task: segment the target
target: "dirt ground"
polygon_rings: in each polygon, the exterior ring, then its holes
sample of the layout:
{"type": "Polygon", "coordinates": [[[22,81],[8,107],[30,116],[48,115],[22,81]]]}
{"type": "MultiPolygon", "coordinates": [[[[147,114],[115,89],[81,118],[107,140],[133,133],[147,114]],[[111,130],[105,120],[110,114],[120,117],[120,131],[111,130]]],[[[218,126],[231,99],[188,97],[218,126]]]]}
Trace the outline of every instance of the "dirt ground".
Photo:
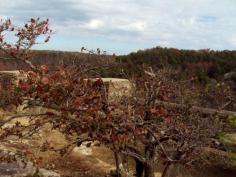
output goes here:
{"type": "MultiPolygon", "coordinates": [[[[42,131],[39,136],[34,136],[34,137],[22,140],[15,139],[10,138],[7,142],[1,144],[8,148],[5,149],[16,151],[22,151],[27,152],[28,159],[36,159],[37,165],[41,168],[52,170],[66,177],[101,177],[105,176],[109,174],[110,170],[114,169],[114,163],[111,152],[107,149],[103,147],[99,147],[87,148],[86,146],[82,146],[79,148],[75,148],[69,153],[62,157],[60,154],[52,151],[48,151],[44,152],[40,151],[39,149],[45,141],[47,141],[56,148],[60,148],[67,144],[67,142],[63,135],[57,131],[51,131],[51,128],[47,126],[42,131]]],[[[24,121],[22,118],[21,122],[25,122],[28,120],[24,121]]],[[[1,171],[0,174],[1,177],[1,171]]]]}
{"type": "Polygon", "coordinates": [[[93,165],[91,162],[92,161],[85,160],[82,158],[74,157],[70,155],[69,156],[62,158],[61,157],[55,158],[53,161],[52,159],[47,162],[50,162],[41,166],[46,166],[53,163],[54,165],[54,166],[53,170],[57,172],[63,176],[64,177],[103,177],[107,175],[108,174],[103,168],[103,167],[98,168],[98,167],[93,165]]]}
{"type": "MultiPolygon", "coordinates": [[[[59,174],[63,177],[104,177],[108,175],[111,170],[115,168],[112,152],[106,148],[102,146],[98,147],[94,146],[91,148],[86,148],[86,146],[81,146],[83,147],[72,149],[74,150],[62,157],[58,153],[52,152],[40,152],[39,148],[46,140],[56,147],[61,147],[68,143],[63,135],[57,131],[51,129],[49,125],[43,128],[39,136],[35,136],[27,139],[22,140],[12,139],[6,144],[9,149],[16,149],[22,151],[30,151],[27,157],[33,159],[36,157],[38,166],[47,169],[52,170],[59,174]]],[[[236,170],[232,170],[223,168],[224,167],[216,167],[206,168],[195,170],[193,177],[232,177],[236,176],[236,170]]],[[[21,119],[21,123],[27,123],[27,119],[21,119]]],[[[187,171],[183,176],[189,177],[190,175],[187,171]]],[[[160,173],[156,172],[156,177],[160,177],[160,173]]],[[[179,172],[176,167],[175,171],[179,172]]]]}

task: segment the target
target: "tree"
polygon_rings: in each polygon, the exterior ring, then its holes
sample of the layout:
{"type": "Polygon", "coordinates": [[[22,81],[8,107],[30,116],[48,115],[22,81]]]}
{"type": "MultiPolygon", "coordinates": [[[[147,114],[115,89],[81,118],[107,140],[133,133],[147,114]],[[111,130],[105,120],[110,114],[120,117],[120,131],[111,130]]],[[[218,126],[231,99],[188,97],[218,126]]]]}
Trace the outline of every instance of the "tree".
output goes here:
{"type": "MultiPolygon", "coordinates": [[[[218,125],[219,123],[212,117],[199,113],[198,114],[190,112],[188,108],[180,109],[176,109],[170,108],[160,105],[159,101],[169,101],[174,95],[179,94],[174,85],[174,83],[164,77],[162,73],[147,72],[140,78],[135,78],[132,80],[134,87],[133,95],[129,98],[124,98],[123,101],[111,104],[107,98],[107,89],[106,85],[101,78],[89,78],[88,73],[89,69],[83,67],[60,65],[56,71],[50,71],[46,65],[35,66],[30,62],[31,54],[30,48],[36,44],[37,39],[42,35],[46,35],[44,42],[48,42],[52,32],[49,28],[48,24],[48,20],[42,21],[39,19],[31,19],[24,27],[17,29],[13,26],[10,20],[7,20],[0,25],[1,46],[0,49],[8,55],[23,61],[29,66],[28,70],[22,72],[26,75],[26,80],[20,80],[17,86],[12,87],[6,92],[1,92],[2,106],[13,105],[17,106],[27,102],[26,108],[39,106],[44,108],[44,112],[37,114],[28,114],[31,124],[26,126],[22,125],[18,122],[13,127],[7,128],[3,128],[0,134],[2,140],[11,135],[17,136],[21,138],[37,133],[44,124],[49,123],[56,129],[66,135],[70,142],[66,147],[59,149],[50,146],[47,142],[43,148],[58,151],[63,154],[72,146],[79,146],[83,142],[98,141],[113,151],[117,166],[117,176],[124,175],[119,166],[119,160],[118,156],[122,154],[134,159],[136,163],[136,177],[154,177],[155,164],[163,162],[165,165],[162,177],[164,177],[172,164],[180,164],[185,167],[192,165],[198,158],[205,148],[216,146],[212,141],[221,130],[218,125]],[[16,32],[17,41],[14,46],[5,41],[3,32],[16,32]],[[206,124],[209,120],[212,124],[206,124]]],[[[24,114],[10,116],[1,122],[1,127],[10,121],[18,117],[25,116],[24,114]]]]}

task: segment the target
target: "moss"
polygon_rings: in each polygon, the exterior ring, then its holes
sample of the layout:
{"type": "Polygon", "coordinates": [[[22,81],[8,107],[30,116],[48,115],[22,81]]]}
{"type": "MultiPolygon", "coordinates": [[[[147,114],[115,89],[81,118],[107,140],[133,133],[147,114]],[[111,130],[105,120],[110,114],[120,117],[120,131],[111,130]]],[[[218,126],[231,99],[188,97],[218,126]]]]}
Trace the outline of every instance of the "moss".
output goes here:
{"type": "Polygon", "coordinates": [[[223,134],[219,135],[219,140],[223,145],[224,143],[224,147],[230,152],[236,153],[236,133],[221,133],[223,134]]]}
{"type": "Polygon", "coordinates": [[[220,141],[224,144],[229,145],[236,144],[236,135],[234,134],[224,133],[222,133],[218,135],[220,141]]]}
{"type": "Polygon", "coordinates": [[[229,153],[229,157],[231,161],[232,160],[235,164],[236,162],[236,153],[229,153]]]}
{"type": "Polygon", "coordinates": [[[230,114],[227,118],[227,119],[230,123],[232,125],[236,127],[236,117],[231,115],[230,114]]]}

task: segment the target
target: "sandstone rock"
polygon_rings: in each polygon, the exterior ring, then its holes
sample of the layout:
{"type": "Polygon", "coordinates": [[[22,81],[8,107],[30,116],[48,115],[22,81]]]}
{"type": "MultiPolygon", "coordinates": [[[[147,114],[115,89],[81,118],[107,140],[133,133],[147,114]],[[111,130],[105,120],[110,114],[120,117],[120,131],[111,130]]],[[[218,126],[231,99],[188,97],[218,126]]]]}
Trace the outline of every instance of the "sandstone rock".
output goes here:
{"type": "Polygon", "coordinates": [[[224,75],[224,79],[228,80],[232,80],[236,81],[236,72],[230,72],[225,74],[224,75]]]}
{"type": "Polygon", "coordinates": [[[42,175],[40,176],[47,177],[60,177],[60,174],[57,173],[53,171],[42,168],[39,168],[35,167],[31,161],[28,161],[21,156],[18,155],[14,150],[10,151],[9,148],[1,145],[0,148],[1,152],[0,155],[3,156],[9,156],[7,157],[14,156],[15,158],[15,160],[8,162],[0,162],[0,176],[3,177],[27,177],[32,176],[35,174],[42,175]]]}
{"type": "Polygon", "coordinates": [[[122,98],[130,96],[132,91],[132,86],[131,82],[127,79],[111,78],[102,78],[103,82],[108,85],[108,98],[109,102],[117,102],[122,100],[122,98]]]}
{"type": "MultiPolygon", "coordinates": [[[[107,85],[108,90],[108,94],[107,94],[109,102],[116,102],[122,100],[123,96],[124,97],[130,96],[132,90],[132,86],[131,82],[127,79],[113,78],[102,78],[102,79],[106,86],[107,85]]],[[[5,76],[13,77],[12,78],[13,83],[17,85],[19,80],[23,80],[26,79],[26,75],[24,74],[23,74],[17,70],[13,70],[15,71],[0,71],[0,75],[5,76]]],[[[91,80],[95,80],[97,79],[93,79],[91,80]]]]}
{"type": "Polygon", "coordinates": [[[23,80],[26,79],[26,75],[22,74],[21,72],[17,70],[12,70],[14,71],[0,71],[0,76],[1,78],[8,77],[12,79],[11,81],[15,84],[17,85],[19,80],[23,80]]]}

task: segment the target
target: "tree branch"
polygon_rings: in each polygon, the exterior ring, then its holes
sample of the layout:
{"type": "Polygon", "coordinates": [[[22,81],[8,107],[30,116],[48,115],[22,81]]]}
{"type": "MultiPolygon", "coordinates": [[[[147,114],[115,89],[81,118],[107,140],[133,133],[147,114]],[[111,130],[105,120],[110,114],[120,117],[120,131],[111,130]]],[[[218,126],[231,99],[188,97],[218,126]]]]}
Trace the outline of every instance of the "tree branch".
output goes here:
{"type": "Polygon", "coordinates": [[[7,123],[17,118],[26,117],[35,117],[47,115],[47,113],[40,113],[34,114],[30,113],[27,113],[23,114],[18,114],[6,117],[5,119],[3,118],[5,120],[0,121],[0,127],[1,127],[7,123]]]}

